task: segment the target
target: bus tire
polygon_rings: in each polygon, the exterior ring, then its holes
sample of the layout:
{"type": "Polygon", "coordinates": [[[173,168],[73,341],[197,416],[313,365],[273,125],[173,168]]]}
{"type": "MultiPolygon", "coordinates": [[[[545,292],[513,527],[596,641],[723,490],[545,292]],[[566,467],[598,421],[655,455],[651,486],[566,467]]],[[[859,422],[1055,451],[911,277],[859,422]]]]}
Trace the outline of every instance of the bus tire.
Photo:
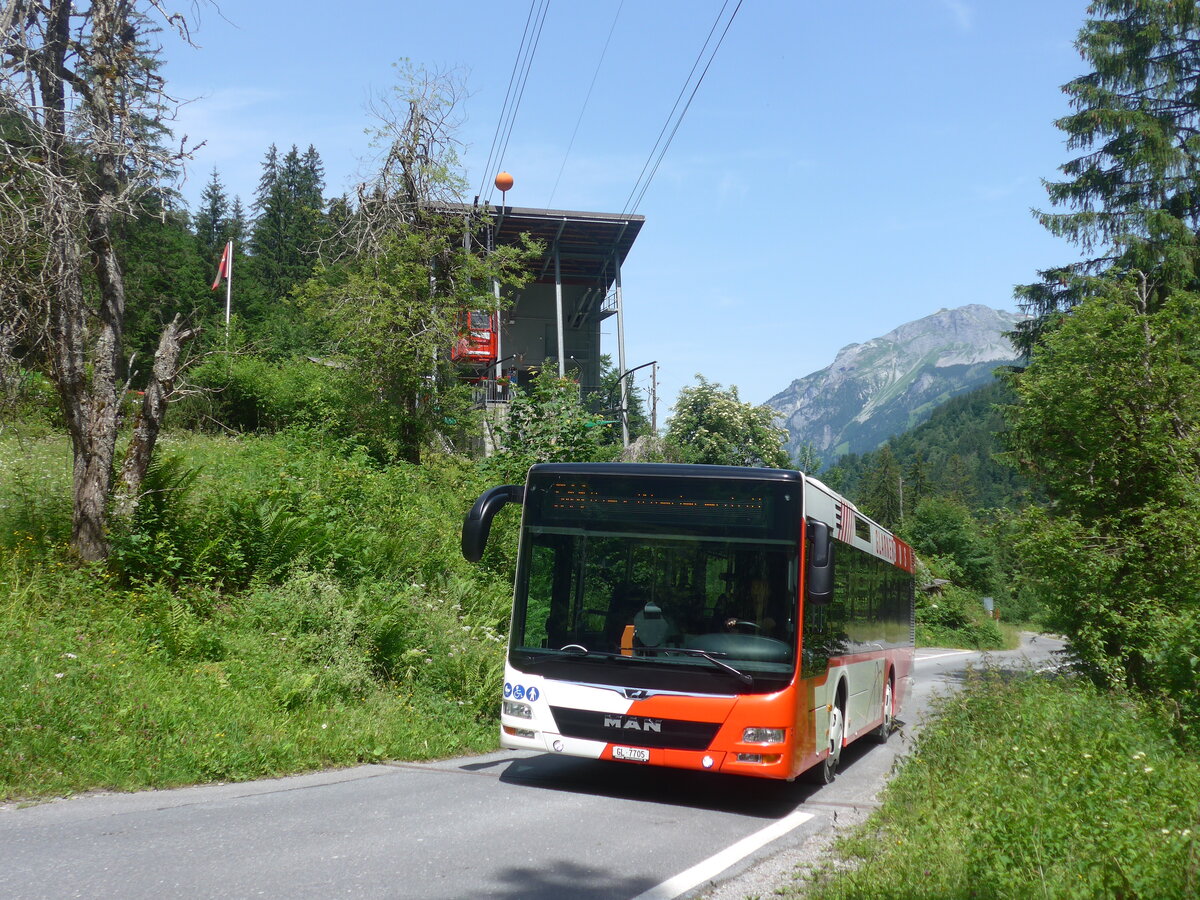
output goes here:
{"type": "Polygon", "coordinates": [[[895,727],[894,689],[890,676],[885,684],[882,705],[882,723],[870,732],[871,737],[876,743],[885,744],[895,727]]]}
{"type": "Polygon", "coordinates": [[[835,779],[845,738],[845,707],[844,694],[839,686],[836,699],[830,711],[828,739],[829,743],[829,753],[820,763],[808,770],[807,774],[810,782],[822,785],[831,784],[835,779]]]}

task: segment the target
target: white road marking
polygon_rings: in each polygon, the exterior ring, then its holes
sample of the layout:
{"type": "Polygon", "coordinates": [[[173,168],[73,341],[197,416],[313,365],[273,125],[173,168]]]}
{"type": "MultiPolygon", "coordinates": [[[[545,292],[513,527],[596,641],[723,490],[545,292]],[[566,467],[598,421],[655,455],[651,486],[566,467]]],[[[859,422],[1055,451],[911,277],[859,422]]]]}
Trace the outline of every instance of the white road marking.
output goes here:
{"type": "Polygon", "coordinates": [[[1072,663],[1067,662],[1065,663],[1054,664],[1035,669],[1035,674],[1043,674],[1049,672],[1056,672],[1061,670],[1070,668],[1072,663]]]}
{"type": "Polygon", "coordinates": [[[798,811],[744,838],[705,860],[638,895],[632,900],[672,900],[704,882],[713,878],[723,871],[772,841],[786,834],[815,817],[812,813],[798,811]]]}
{"type": "Polygon", "coordinates": [[[971,654],[977,652],[972,650],[965,650],[961,651],[950,651],[929,655],[917,655],[915,660],[920,661],[950,656],[971,654]]]}

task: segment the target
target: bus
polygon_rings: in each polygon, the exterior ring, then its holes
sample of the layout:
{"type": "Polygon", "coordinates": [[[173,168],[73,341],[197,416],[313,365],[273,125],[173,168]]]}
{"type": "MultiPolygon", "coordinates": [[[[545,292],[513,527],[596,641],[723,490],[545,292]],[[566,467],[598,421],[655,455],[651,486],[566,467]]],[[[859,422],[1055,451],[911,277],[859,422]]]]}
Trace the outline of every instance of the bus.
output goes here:
{"type": "Polygon", "coordinates": [[[886,742],[911,687],[914,639],[913,550],[821,482],[796,470],[675,464],[535,464],[523,485],[498,486],[481,495],[463,521],[462,550],[468,561],[481,559],[494,516],[508,502],[522,506],[519,547],[500,721],[500,743],[506,748],[785,780],[833,781],[844,747],[863,736],[886,742]]]}

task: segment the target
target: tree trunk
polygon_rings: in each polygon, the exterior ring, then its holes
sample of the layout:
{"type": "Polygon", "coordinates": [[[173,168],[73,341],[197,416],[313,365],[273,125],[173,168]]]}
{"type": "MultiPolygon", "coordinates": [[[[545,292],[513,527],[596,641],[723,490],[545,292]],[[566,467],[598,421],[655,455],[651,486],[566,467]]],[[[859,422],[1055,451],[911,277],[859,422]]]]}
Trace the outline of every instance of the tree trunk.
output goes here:
{"type": "MultiPolygon", "coordinates": [[[[78,279],[64,278],[59,281],[57,294],[51,298],[51,323],[50,344],[53,375],[72,445],[73,473],[72,545],[83,560],[94,561],[106,558],[108,551],[106,531],[106,507],[112,484],[112,471],[119,407],[114,368],[97,355],[93,355],[91,378],[84,350],[86,325],[82,283],[78,279]]],[[[49,239],[52,251],[53,264],[65,272],[78,271],[82,264],[80,247],[67,222],[61,222],[49,239]]]]}
{"type": "Polygon", "coordinates": [[[179,361],[184,345],[198,334],[198,329],[184,328],[180,314],[176,315],[164,330],[155,354],[150,380],[145,391],[141,408],[138,412],[129,446],[122,465],[114,506],[114,516],[130,516],[137,507],[141,484],[148,468],[180,367],[179,361]]]}

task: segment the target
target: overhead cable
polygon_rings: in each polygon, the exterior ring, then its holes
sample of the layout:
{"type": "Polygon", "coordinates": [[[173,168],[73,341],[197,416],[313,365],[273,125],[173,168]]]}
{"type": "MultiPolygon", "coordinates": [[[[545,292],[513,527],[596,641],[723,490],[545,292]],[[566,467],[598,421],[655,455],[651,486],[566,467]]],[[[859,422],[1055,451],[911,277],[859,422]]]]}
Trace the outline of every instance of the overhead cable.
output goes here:
{"type": "Polygon", "coordinates": [[[545,20],[550,0],[531,0],[530,9],[503,106],[490,152],[482,173],[479,193],[489,202],[495,189],[491,179],[494,174],[493,167],[499,168],[503,162],[545,20]]]}
{"type": "Polygon", "coordinates": [[[676,100],[626,202],[621,215],[632,215],[639,207],[699,88],[742,4],[740,0],[727,20],[718,40],[710,53],[681,110],[679,105],[711,43],[731,0],[725,0],[676,100]]]}
{"type": "Polygon", "coordinates": [[[625,1],[621,0],[615,13],[603,48],[598,61],[572,133],[570,140],[547,203],[547,208],[551,207],[566,164],[574,144],[578,131],[586,110],[618,20],[625,1]]]}

